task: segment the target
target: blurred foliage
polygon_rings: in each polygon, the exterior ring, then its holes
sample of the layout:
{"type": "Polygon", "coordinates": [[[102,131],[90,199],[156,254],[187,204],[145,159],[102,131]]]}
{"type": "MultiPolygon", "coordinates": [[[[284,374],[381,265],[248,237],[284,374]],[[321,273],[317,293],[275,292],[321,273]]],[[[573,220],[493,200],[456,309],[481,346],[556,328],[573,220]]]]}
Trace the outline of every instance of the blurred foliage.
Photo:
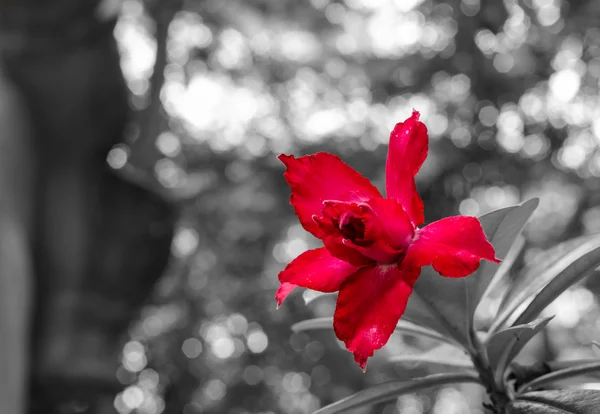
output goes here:
{"type": "MultiPolygon", "coordinates": [[[[299,253],[317,243],[296,224],[277,153],[305,154],[323,150],[333,152],[382,187],[387,137],[394,124],[418,108],[430,133],[430,155],[417,179],[429,222],[458,212],[474,216],[536,196],[541,203],[525,233],[527,244],[519,260],[529,264],[545,249],[568,237],[600,232],[600,28],[600,5],[597,1],[525,0],[343,0],[187,0],[168,26],[166,80],[160,94],[165,121],[154,133],[159,154],[151,174],[166,189],[193,187],[199,195],[181,203],[182,218],[172,248],[173,259],[152,300],[131,329],[118,376],[125,388],[114,402],[121,413],[307,413],[370,384],[392,377],[405,378],[422,372],[379,370],[376,357],[365,376],[351,361],[351,354],[341,350],[331,332],[291,334],[290,325],[307,317],[331,315],[334,303],[325,300],[307,309],[298,294],[277,311],[274,299],[278,271],[299,253]]],[[[543,343],[531,351],[567,358],[590,356],[589,342],[600,334],[597,282],[591,280],[561,296],[549,309],[558,315],[543,343]]],[[[124,0],[115,33],[122,50],[122,63],[135,109],[149,106],[149,87],[156,51],[155,26],[146,4],[138,0],[124,0]]],[[[480,391],[467,385],[434,393],[402,396],[396,404],[377,407],[377,413],[481,413],[480,391]]],[[[413,349],[414,338],[395,335],[381,355],[413,349]]],[[[498,304],[492,299],[478,310],[483,324],[490,318],[498,304]]],[[[123,167],[127,153],[117,148],[108,158],[114,168],[123,167]]]]}

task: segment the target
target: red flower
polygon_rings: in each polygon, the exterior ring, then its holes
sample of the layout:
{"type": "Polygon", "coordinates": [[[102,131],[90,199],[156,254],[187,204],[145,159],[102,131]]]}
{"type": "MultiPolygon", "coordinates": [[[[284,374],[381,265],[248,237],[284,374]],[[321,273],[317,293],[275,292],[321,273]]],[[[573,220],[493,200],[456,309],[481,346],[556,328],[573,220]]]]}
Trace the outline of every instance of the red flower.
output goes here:
{"type": "Polygon", "coordinates": [[[419,113],[414,110],[412,116],[402,123],[397,124],[391,134],[386,165],[386,198],[364,177],[334,155],[323,152],[298,158],[286,155],[278,156],[288,169],[284,175],[291,188],[291,202],[302,225],[307,231],[323,241],[324,247],[305,252],[292,261],[279,275],[280,286],[275,296],[279,306],[296,285],[322,292],[339,292],[334,317],[334,328],[336,335],[354,355],[355,360],[364,371],[367,361],[374,351],[386,344],[404,310],[422,267],[430,265],[444,277],[464,277],[477,270],[481,259],[498,262],[493,246],[489,243],[477,218],[462,216],[446,218],[419,228],[424,221],[423,203],[416,189],[414,177],[426,159],[428,148],[427,128],[419,120],[419,113]]]}

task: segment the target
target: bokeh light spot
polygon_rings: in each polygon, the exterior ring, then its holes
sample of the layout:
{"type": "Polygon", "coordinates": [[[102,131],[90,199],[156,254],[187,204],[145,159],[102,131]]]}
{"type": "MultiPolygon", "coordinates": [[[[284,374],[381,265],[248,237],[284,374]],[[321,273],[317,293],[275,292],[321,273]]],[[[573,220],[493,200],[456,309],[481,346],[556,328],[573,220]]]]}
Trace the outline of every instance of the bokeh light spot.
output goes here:
{"type": "Polygon", "coordinates": [[[243,375],[244,380],[247,384],[252,385],[256,385],[260,383],[263,379],[264,375],[263,370],[258,366],[254,365],[250,365],[245,368],[243,375]]]}
{"type": "Polygon", "coordinates": [[[224,382],[218,379],[213,379],[207,382],[205,387],[204,392],[207,397],[212,400],[221,400],[225,396],[227,388],[224,382]]]}
{"type": "Polygon", "coordinates": [[[196,249],[198,245],[199,239],[198,233],[194,229],[183,227],[178,230],[173,240],[172,247],[172,251],[175,256],[180,257],[185,257],[192,254],[196,249]]]}
{"type": "Polygon", "coordinates": [[[192,359],[197,358],[201,354],[203,349],[202,344],[197,338],[187,338],[182,345],[182,351],[186,357],[192,359]]]}
{"type": "Polygon", "coordinates": [[[120,169],[124,167],[127,163],[129,156],[129,148],[122,144],[118,144],[112,148],[109,152],[107,156],[107,162],[111,168],[116,169],[120,169]]]}
{"type": "Polygon", "coordinates": [[[264,352],[268,345],[268,338],[266,334],[261,330],[253,330],[248,334],[247,341],[247,345],[251,352],[258,354],[264,352]]]}
{"type": "Polygon", "coordinates": [[[179,138],[175,134],[171,132],[163,132],[157,137],[156,145],[160,152],[166,156],[174,157],[178,155],[181,150],[181,146],[179,138]]]}
{"type": "Polygon", "coordinates": [[[212,342],[211,347],[213,353],[220,359],[225,359],[230,358],[234,354],[235,350],[235,345],[233,341],[230,337],[220,337],[212,342]]]}
{"type": "Polygon", "coordinates": [[[130,341],[125,345],[123,349],[122,364],[128,371],[133,372],[137,372],[142,371],[145,367],[147,363],[144,346],[140,343],[136,341],[130,341]]]}

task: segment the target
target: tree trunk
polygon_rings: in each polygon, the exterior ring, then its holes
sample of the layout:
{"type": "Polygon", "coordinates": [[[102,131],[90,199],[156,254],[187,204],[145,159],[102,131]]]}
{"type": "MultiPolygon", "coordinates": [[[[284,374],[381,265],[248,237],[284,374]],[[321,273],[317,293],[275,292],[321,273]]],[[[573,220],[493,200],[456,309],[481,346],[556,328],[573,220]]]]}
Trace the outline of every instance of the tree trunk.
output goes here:
{"type": "Polygon", "coordinates": [[[28,330],[33,280],[31,253],[29,242],[32,223],[31,207],[32,203],[32,171],[33,163],[30,144],[31,134],[27,127],[28,118],[18,93],[0,72],[0,158],[0,358],[0,413],[22,413],[24,404],[28,354],[28,330]]]}
{"type": "MultiPolygon", "coordinates": [[[[120,68],[120,59],[112,32],[114,22],[101,22],[94,11],[99,1],[64,0],[0,2],[0,51],[8,77],[23,97],[33,130],[34,151],[26,152],[21,169],[34,172],[34,215],[31,237],[33,249],[34,288],[29,290],[26,276],[18,286],[12,280],[5,293],[14,299],[6,321],[0,319],[0,334],[4,325],[15,329],[12,351],[28,349],[23,342],[26,298],[31,295],[34,304],[30,340],[30,413],[80,412],[111,413],[115,393],[120,387],[115,378],[122,337],[168,260],[175,217],[172,207],[153,194],[119,178],[106,165],[106,156],[111,147],[122,140],[123,131],[130,117],[127,90],[120,68]]],[[[24,273],[29,265],[26,246],[13,246],[20,254],[6,253],[15,258],[22,257],[24,273]]],[[[4,212],[0,211],[0,223],[20,223],[4,212]]],[[[9,271],[0,266],[0,282],[9,271]]],[[[14,395],[18,395],[20,381],[15,381],[14,395]]],[[[15,371],[26,369],[24,358],[15,371]]],[[[15,136],[7,136],[13,145],[20,139],[15,136]]],[[[3,197],[10,199],[13,195],[2,190],[3,197]]],[[[24,239],[10,236],[13,243],[24,239]]],[[[20,414],[18,409],[1,411],[20,414]]],[[[25,376],[21,371],[11,378],[25,376]]]]}

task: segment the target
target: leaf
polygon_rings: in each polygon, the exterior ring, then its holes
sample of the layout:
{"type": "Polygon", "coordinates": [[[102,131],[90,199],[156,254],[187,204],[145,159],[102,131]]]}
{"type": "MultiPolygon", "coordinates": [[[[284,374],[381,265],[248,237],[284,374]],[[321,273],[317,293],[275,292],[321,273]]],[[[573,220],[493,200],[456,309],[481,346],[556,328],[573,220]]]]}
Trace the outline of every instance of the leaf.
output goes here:
{"type": "Polygon", "coordinates": [[[565,242],[547,251],[537,263],[527,268],[519,277],[506,294],[499,311],[489,331],[494,332],[508,320],[520,306],[537,293],[537,295],[514,324],[521,324],[529,321],[537,316],[539,312],[570,286],[582,278],[588,273],[600,265],[600,235],[582,237],[565,242]]]}
{"type": "Polygon", "coordinates": [[[581,237],[572,239],[563,242],[537,255],[531,264],[524,269],[514,281],[503,297],[500,308],[506,307],[509,302],[513,301],[516,294],[527,288],[532,289],[532,282],[537,282],[536,289],[540,289],[547,282],[534,277],[529,273],[538,274],[550,268],[559,257],[566,254],[570,251],[581,245],[584,241],[592,238],[594,236],[583,236],[581,237]]]}
{"type": "Polygon", "coordinates": [[[307,305],[308,305],[312,302],[320,298],[329,297],[333,297],[331,296],[337,295],[337,292],[332,293],[328,293],[316,291],[308,289],[307,289],[303,292],[302,296],[306,306],[307,305]]]}
{"type": "Polygon", "coordinates": [[[424,368],[432,373],[439,372],[457,371],[464,372],[469,372],[475,375],[478,373],[474,368],[472,363],[447,359],[428,355],[427,356],[423,355],[412,354],[410,355],[404,355],[393,357],[388,360],[389,363],[401,365],[407,369],[424,368]]]}
{"type": "MultiPolygon", "coordinates": [[[[438,341],[455,345],[451,338],[442,335],[432,330],[401,319],[396,326],[396,331],[407,334],[433,339],[438,341]]],[[[292,325],[291,330],[297,333],[310,330],[321,329],[329,329],[333,330],[333,317],[322,317],[302,321],[292,325]]]]}
{"type": "Polygon", "coordinates": [[[392,381],[376,385],[318,410],[312,414],[327,414],[344,413],[349,410],[361,407],[369,406],[380,403],[393,400],[402,395],[415,392],[424,389],[447,384],[470,383],[480,383],[479,379],[476,375],[468,373],[447,373],[443,374],[436,374],[416,379],[405,381],[392,381]]]}
{"type": "MultiPolygon", "coordinates": [[[[547,366],[549,367],[551,372],[562,370],[568,368],[575,367],[591,363],[599,362],[599,359],[584,359],[562,360],[557,360],[546,362],[547,366]]],[[[588,373],[590,378],[600,379],[600,370],[588,373]]],[[[587,382],[593,382],[592,380],[587,382]]]]}
{"type": "Polygon", "coordinates": [[[433,371],[440,369],[447,371],[449,367],[452,368],[471,371],[476,374],[473,363],[465,351],[449,345],[440,345],[428,351],[416,354],[408,354],[391,357],[387,360],[391,363],[404,365],[408,368],[425,367],[433,371]]]}
{"type": "Polygon", "coordinates": [[[498,290],[500,282],[502,281],[512,268],[517,259],[522,251],[525,245],[526,238],[520,234],[515,240],[512,246],[500,265],[488,287],[488,288],[482,297],[493,296],[492,292],[495,290],[498,290]]]}
{"type": "Polygon", "coordinates": [[[445,325],[443,320],[427,303],[418,293],[413,291],[410,297],[406,308],[401,320],[409,321],[416,325],[428,328],[436,332],[445,337],[450,338],[460,344],[463,342],[453,336],[450,328],[446,325],[445,325]]]}
{"type": "MultiPolygon", "coordinates": [[[[471,340],[471,328],[472,330],[474,304],[472,298],[476,291],[477,275],[472,275],[462,278],[448,278],[442,277],[430,267],[425,267],[415,285],[414,290],[426,305],[437,324],[457,341],[474,352],[471,340]]],[[[493,211],[481,217],[480,221],[488,239],[493,239],[494,235],[498,233],[499,227],[510,212],[519,208],[514,206],[493,211]]]]}
{"type": "Polygon", "coordinates": [[[544,328],[553,317],[545,317],[527,324],[512,327],[499,332],[490,337],[486,345],[486,349],[490,365],[494,373],[495,381],[498,386],[503,387],[504,373],[509,364],[518,354],[529,341],[533,337],[544,328]]]}
{"type": "MultiPolygon", "coordinates": [[[[510,210],[505,214],[499,223],[496,218],[486,217],[493,215],[502,214],[502,210],[498,210],[482,217],[481,218],[488,239],[494,247],[498,258],[505,259],[518,236],[522,233],[523,228],[539,204],[539,198],[533,198],[521,204],[510,210]],[[496,224],[495,230],[491,230],[494,224],[496,224]]],[[[491,286],[492,282],[499,270],[499,265],[488,261],[483,261],[477,272],[470,276],[473,280],[474,289],[473,304],[471,311],[471,317],[481,299],[491,286]]],[[[510,263],[504,269],[508,270],[510,263]]]]}
{"type": "MultiPolygon", "coordinates": [[[[600,359],[572,359],[570,360],[558,360],[542,362],[537,362],[532,365],[521,365],[514,363],[510,364],[508,380],[513,382],[513,389],[520,389],[522,385],[526,384],[533,380],[542,376],[559,370],[563,370],[569,368],[577,367],[588,364],[600,362],[600,359]]],[[[597,383],[600,378],[600,370],[596,370],[591,372],[574,377],[568,378],[564,380],[556,380],[551,387],[557,389],[576,384],[597,383]]]]}
{"type": "MultiPolygon", "coordinates": [[[[413,325],[429,331],[438,334],[434,339],[444,338],[446,342],[452,339],[446,328],[439,322],[437,317],[431,311],[428,306],[414,291],[409,300],[407,307],[400,322],[404,321],[413,323],[413,325]]],[[[306,305],[323,298],[336,296],[338,292],[330,293],[319,292],[307,289],[303,292],[303,298],[306,305]]],[[[426,334],[423,336],[432,336],[426,334]]]]}
{"type": "Polygon", "coordinates": [[[291,330],[296,333],[305,331],[309,330],[322,329],[333,329],[333,317],[321,317],[319,318],[309,319],[296,323],[291,326],[291,330]]]}
{"type": "Polygon", "coordinates": [[[557,297],[574,284],[590,273],[600,265],[600,237],[598,237],[594,243],[590,243],[591,250],[587,253],[575,261],[563,272],[549,282],[540,292],[536,294],[533,300],[514,322],[514,325],[519,324],[526,323],[537,317],[541,311],[554,301],[557,297]]]}
{"type": "MultiPolygon", "coordinates": [[[[576,366],[592,363],[599,362],[599,359],[586,358],[588,359],[582,359],[560,360],[555,360],[546,362],[551,371],[555,371],[576,366]]],[[[600,372],[597,373],[600,374],[600,372]]]]}
{"type": "Polygon", "coordinates": [[[506,414],[597,414],[600,406],[600,391],[592,390],[562,390],[558,391],[541,391],[528,393],[520,396],[507,407],[506,414]]]}
{"type": "Polygon", "coordinates": [[[388,359],[388,362],[395,364],[400,364],[405,366],[408,368],[415,368],[424,365],[429,368],[434,367],[448,367],[461,368],[471,370],[474,374],[476,372],[471,361],[465,360],[448,359],[441,356],[429,355],[410,354],[408,355],[400,355],[388,359]]]}
{"type": "Polygon", "coordinates": [[[600,370],[600,361],[597,361],[567,368],[549,373],[539,377],[521,386],[518,391],[520,393],[526,392],[529,390],[538,388],[542,386],[556,381],[592,373],[598,373],[600,370]]]}
{"type": "Polygon", "coordinates": [[[452,338],[441,334],[435,331],[428,328],[417,325],[407,320],[403,320],[401,319],[398,323],[396,327],[396,331],[406,334],[409,334],[417,336],[425,337],[442,342],[451,344],[456,345],[452,338]]]}

